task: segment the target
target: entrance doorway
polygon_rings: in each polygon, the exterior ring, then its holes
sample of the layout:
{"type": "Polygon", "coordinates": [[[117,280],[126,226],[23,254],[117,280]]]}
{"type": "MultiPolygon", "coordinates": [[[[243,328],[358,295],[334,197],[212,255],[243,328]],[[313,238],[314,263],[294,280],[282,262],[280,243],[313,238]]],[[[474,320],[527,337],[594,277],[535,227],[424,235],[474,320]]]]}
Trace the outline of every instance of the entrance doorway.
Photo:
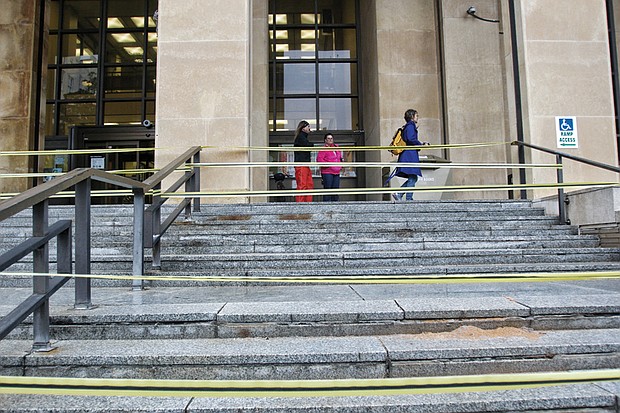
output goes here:
{"type": "MultiPolygon", "coordinates": [[[[69,161],[69,169],[80,168],[97,168],[109,171],[116,171],[126,177],[140,181],[144,180],[153,174],[154,162],[154,151],[142,149],[154,148],[154,129],[138,126],[76,126],[71,129],[69,144],[69,149],[131,149],[126,152],[113,152],[97,154],[71,155],[69,161]]],[[[124,196],[98,196],[93,199],[93,204],[133,203],[133,196],[124,196]]],[[[116,189],[116,187],[100,182],[92,182],[92,190],[107,191],[116,189]]]]}

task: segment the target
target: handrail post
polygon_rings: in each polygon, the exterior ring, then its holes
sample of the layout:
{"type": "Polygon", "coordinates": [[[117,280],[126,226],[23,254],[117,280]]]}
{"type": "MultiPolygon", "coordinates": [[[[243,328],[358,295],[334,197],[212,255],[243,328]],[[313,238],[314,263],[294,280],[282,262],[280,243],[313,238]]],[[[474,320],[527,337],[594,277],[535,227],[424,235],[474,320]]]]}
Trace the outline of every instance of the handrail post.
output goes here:
{"type": "MultiPolygon", "coordinates": [[[[195,192],[199,192],[201,184],[200,181],[200,167],[193,166],[193,171],[194,173],[191,179],[192,183],[192,187],[191,190],[195,192]]],[[[196,197],[193,201],[194,205],[193,206],[193,212],[200,212],[200,197],[196,197]]],[[[193,163],[200,163],[200,151],[193,155],[193,163]]]]}
{"type": "MultiPolygon", "coordinates": [[[[561,224],[567,224],[569,223],[567,219],[566,212],[566,206],[564,196],[564,191],[562,187],[558,187],[558,203],[559,219],[561,224]]],[[[562,155],[556,155],[556,163],[561,166],[556,169],[557,181],[558,185],[563,183],[563,178],[562,155]]]]}
{"type": "MultiPolygon", "coordinates": [[[[44,300],[46,301],[36,308],[33,314],[33,351],[42,352],[51,350],[49,330],[49,300],[44,300]]],[[[44,236],[48,228],[48,201],[45,200],[33,206],[33,236],[44,236]]],[[[47,242],[33,252],[33,273],[49,273],[49,247],[47,242]]],[[[46,275],[40,276],[33,276],[33,294],[46,294],[49,289],[50,277],[46,275]]]]}
{"type": "Polygon", "coordinates": [[[152,269],[161,269],[161,243],[159,242],[159,237],[161,233],[161,206],[160,202],[161,198],[160,194],[161,192],[161,182],[154,187],[155,193],[153,197],[152,205],[155,206],[154,210],[147,216],[151,222],[145,221],[145,226],[151,226],[150,237],[150,244],[152,248],[152,269]],[[153,241],[156,236],[158,239],[157,243],[153,241]]]}
{"type": "MultiPolygon", "coordinates": [[[[140,188],[133,188],[134,208],[134,223],[133,246],[133,276],[144,276],[144,219],[145,197],[144,190],[140,188]]],[[[143,279],[133,279],[132,284],[132,290],[143,290],[143,279]]]]}
{"type": "MultiPolygon", "coordinates": [[[[80,182],[75,185],[75,268],[76,274],[91,274],[91,188],[91,179],[89,178],[80,182]]],[[[87,309],[92,308],[91,289],[91,278],[83,277],[77,277],[75,280],[75,300],[74,307],[77,309],[87,309]]]]}

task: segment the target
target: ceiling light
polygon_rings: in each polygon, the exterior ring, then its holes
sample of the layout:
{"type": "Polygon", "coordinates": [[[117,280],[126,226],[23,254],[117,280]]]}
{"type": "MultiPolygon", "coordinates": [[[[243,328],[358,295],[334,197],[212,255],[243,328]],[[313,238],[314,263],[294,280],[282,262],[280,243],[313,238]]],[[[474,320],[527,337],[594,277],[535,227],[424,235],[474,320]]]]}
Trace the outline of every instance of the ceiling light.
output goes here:
{"type": "Polygon", "coordinates": [[[119,43],[135,43],[136,41],[132,34],[128,33],[114,33],[110,35],[119,43]]]}
{"type": "Polygon", "coordinates": [[[315,31],[313,30],[301,30],[301,38],[304,39],[315,39],[315,31]]]}
{"type": "Polygon", "coordinates": [[[142,47],[124,47],[124,50],[130,55],[134,56],[143,55],[144,52],[142,47]]]}
{"type": "Polygon", "coordinates": [[[115,18],[108,18],[108,22],[107,27],[110,28],[123,28],[125,27],[122,23],[119,18],[113,17],[115,18]]]}
{"type": "Polygon", "coordinates": [[[131,17],[132,22],[133,22],[136,27],[143,28],[144,26],[144,17],[131,17]]]}

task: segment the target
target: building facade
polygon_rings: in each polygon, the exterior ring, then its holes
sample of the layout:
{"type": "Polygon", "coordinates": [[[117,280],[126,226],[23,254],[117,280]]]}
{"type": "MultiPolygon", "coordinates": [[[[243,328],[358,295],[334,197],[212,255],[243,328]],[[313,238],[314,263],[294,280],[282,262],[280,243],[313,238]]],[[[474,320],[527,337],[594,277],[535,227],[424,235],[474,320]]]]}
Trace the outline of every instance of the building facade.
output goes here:
{"type": "MultiPolygon", "coordinates": [[[[324,133],[332,132],[341,145],[376,146],[388,144],[395,129],[402,125],[405,109],[419,110],[421,138],[433,144],[450,145],[493,143],[483,147],[451,147],[425,152],[453,163],[555,163],[553,156],[527,150],[520,152],[508,143],[517,140],[613,165],[618,165],[618,126],[617,29],[620,0],[575,0],[569,4],[556,0],[190,0],[15,0],[6,5],[0,18],[0,114],[1,151],[86,147],[82,138],[98,127],[115,138],[101,138],[100,144],[115,147],[156,146],[154,165],[163,165],[190,146],[202,145],[216,147],[203,152],[203,161],[254,162],[288,160],[286,152],[269,151],[265,148],[291,145],[298,121],[309,120],[314,141],[321,145],[324,133]],[[578,137],[577,146],[560,145],[561,126],[567,121],[578,137]],[[141,138],[117,137],[134,124],[141,138]],[[144,120],[154,123],[154,129],[139,129],[144,120]]],[[[456,186],[519,183],[554,183],[555,169],[472,169],[452,169],[447,183],[456,186]]],[[[210,168],[202,174],[203,190],[261,190],[271,186],[270,175],[276,168],[210,168]]],[[[0,172],[20,172],[68,169],[68,160],[47,157],[1,156],[0,172]]],[[[343,187],[382,187],[385,168],[359,168],[347,169],[343,187]]],[[[563,180],[577,182],[618,181],[617,175],[567,161],[563,180]]],[[[394,160],[386,150],[349,153],[349,161],[383,162],[394,160]]],[[[507,198],[507,191],[444,192],[443,198],[507,198]]],[[[23,179],[0,179],[0,192],[21,191],[33,183],[23,179]]],[[[125,159],[123,166],[151,166],[152,159],[125,159]]],[[[529,192],[530,197],[543,197],[554,191],[541,189],[529,192]]]]}

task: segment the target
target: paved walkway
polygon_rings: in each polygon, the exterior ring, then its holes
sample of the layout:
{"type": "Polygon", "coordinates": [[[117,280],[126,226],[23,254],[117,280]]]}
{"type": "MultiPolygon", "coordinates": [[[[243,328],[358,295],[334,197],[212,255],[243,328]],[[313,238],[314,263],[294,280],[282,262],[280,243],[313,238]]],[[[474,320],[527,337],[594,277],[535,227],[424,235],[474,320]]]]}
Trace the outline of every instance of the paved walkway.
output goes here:
{"type": "MultiPolygon", "coordinates": [[[[141,306],[146,312],[148,307],[166,304],[270,302],[344,302],[374,300],[409,299],[451,298],[494,297],[508,297],[512,298],[542,296],[562,297],[607,294],[617,295],[620,300],[620,279],[607,280],[554,282],[492,283],[442,284],[398,285],[304,285],[271,286],[267,285],[251,286],[172,287],[156,287],[140,291],[133,291],[127,288],[92,287],[92,304],[99,306],[141,306]]],[[[19,303],[32,292],[26,288],[0,288],[0,314],[19,303]]],[[[65,286],[51,298],[52,309],[56,308],[71,307],[73,303],[73,288],[65,286]]]]}

